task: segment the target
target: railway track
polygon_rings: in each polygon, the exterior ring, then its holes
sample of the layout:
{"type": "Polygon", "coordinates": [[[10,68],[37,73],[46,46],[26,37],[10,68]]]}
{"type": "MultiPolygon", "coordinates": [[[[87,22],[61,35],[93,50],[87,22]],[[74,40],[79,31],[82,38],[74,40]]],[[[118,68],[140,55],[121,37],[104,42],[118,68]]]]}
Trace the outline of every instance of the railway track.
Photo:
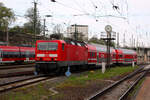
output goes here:
{"type": "Polygon", "coordinates": [[[126,100],[126,99],[131,91],[133,90],[131,89],[135,89],[134,88],[137,84],[147,73],[147,71],[143,72],[145,73],[141,73],[143,74],[139,76],[141,77],[138,77],[132,85],[122,94],[118,100],[126,100]]]}
{"type": "Polygon", "coordinates": [[[34,73],[34,64],[26,64],[24,65],[19,65],[13,66],[15,65],[11,66],[0,66],[0,78],[14,77],[17,76],[29,75],[33,75],[34,73]]]}
{"type": "Polygon", "coordinates": [[[19,76],[30,75],[34,75],[34,71],[21,71],[19,72],[10,73],[4,74],[0,74],[0,78],[4,78],[13,77],[19,76]]]}
{"type": "Polygon", "coordinates": [[[27,64],[23,65],[10,65],[4,66],[0,66],[0,70],[7,70],[8,68],[8,70],[11,69],[26,68],[33,67],[34,67],[35,64],[27,64]]]}
{"type": "Polygon", "coordinates": [[[37,75],[39,76],[34,76],[29,78],[18,80],[6,83],[2,84],[0,84],[0,93],[2,93],[15,89],[23,87],[29,85],[43,81],[48,79],[53,78],[47,75],[37,75]]]}
{"type": "Polygon", "coordinates": [[[118,99],[119,100],[127,100],[124,98],[127,98],[129,93],[130,93],[130,92],[136,85],[147,73],[150,69],[144,70],[146,71],[140,71],[143,70],[144,67],[142,67],[136,70],[130,74],[126,76],[118,81],[115,82],[109,86],[105,88],[101,91],[99,91],[96,93],[90,96],[89,98],[85,99],[86,100],[101,100],[101,98],[105,98],[104,94],[105,95],[113,93],[114,90],[115,92],[116,87],[117,89],[119,85],[128,80],[134,77],[136,76],[134,75],[141,74],[137,77],[136,78],[125,92],[123,93],[122,94],[118,99]]]}

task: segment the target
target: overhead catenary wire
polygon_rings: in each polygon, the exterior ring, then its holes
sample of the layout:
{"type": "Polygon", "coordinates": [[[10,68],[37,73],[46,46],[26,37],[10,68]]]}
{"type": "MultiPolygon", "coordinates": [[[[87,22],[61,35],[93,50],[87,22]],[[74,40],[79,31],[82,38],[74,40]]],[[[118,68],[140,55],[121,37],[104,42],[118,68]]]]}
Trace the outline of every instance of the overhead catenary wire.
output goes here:
{"type": "Polygon", "coordinates": [[[85,13],[85,12],[79,9],[77,9],[67,5],[60,2],[56,1],[56,3],[67,8],[69,8],[73,10],[78,11],[84,13],[85,13]]]}
{"type": "Polygon", "coordinates": [[[74,1],[77,5],[84,13],[88,13],[84,8],[83,6],[79,6],[81,5],[75,0],[74,1]]]}

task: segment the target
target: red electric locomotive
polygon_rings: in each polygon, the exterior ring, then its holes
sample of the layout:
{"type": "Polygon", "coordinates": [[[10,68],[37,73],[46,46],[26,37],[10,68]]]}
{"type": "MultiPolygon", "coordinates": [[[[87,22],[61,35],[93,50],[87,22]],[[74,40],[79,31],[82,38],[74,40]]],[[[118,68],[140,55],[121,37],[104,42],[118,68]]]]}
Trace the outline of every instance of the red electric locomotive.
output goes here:
{"type": "Polygon", "coordinates": [[[44,72],[58,71],[59,69],[66,68],[66,66],[80,65],[84,65],[87,64],[87,58],[88,50],[86,44],[82,42],[80,42],[69,40],[38,40],[36,43],[36,57],[35,55],[36,63],[36,72],[44,72]]]}
{"type": "Polygon", "coordinates": [[[1,64],[12,63],[20,63],[28,61],[34,61],[35,49],[31,47],[24,47],[10,46],[0,46],[0,62],[1,64]]]}

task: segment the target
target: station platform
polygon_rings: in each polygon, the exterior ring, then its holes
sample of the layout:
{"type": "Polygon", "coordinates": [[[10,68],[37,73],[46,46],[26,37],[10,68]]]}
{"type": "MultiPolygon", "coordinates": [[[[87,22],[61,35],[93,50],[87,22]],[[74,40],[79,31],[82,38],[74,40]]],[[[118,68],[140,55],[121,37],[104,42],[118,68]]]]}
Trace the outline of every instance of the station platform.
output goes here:
{"type": "Polygon", "coordinates": [[[139,92],[138,92],[136,97],[135,100],[150,100],[150,76],[146,76],[146,77],[143,83],[142,84],[141,88],[140,88],[139,92]]]}

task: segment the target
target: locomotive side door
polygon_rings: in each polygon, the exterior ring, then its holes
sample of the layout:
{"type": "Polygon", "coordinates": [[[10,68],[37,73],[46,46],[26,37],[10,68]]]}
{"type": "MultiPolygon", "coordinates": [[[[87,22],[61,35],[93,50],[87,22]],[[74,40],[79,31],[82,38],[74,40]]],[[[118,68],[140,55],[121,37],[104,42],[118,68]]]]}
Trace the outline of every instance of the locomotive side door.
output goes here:
{"type": "Polygon", "coordinates": [[[62,51],[62,52],[61,56],[63,61],[65,60],[65,48],[66,50],[65,45],[66,44],[62,43],[62,49],[61,47],[62,51]]]}

